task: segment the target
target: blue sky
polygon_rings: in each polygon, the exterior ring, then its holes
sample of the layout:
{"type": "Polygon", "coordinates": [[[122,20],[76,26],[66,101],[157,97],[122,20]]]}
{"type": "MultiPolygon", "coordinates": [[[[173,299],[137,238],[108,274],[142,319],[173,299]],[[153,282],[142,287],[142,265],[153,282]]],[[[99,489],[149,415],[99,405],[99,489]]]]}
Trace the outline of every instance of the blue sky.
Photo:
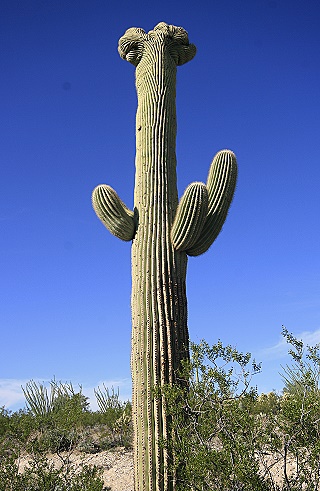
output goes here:
{"type": "Polygon", "coordinates": [[[230,148],[238,155],[239,176],[235,197],[223,231],[206,255],[189,259],[187,281],[190,339],[213,343],[219,338],[262,361],[262,373],[254,379],[260,391],[281,390],[280,365],[286,363],[286,348],[281,341],[281,325],[311,344],[320,341],[319,158],[320,96],[319,32],[320,10],[318,1],[274,0],[225,0],[188,3],[180,1],[134,2],[31,0],[2,0],[0,8],[0,127],[1,192],[0,197],[0,317],[1,339],[0,404],[14,409],[24,405],[20,385],[31,379],[47,381],[53,378],[82,385],[87,396],[100,384],[119,386],[123,398],[130,397],[130,245],[113,237],[96,218],[91,206],[91,192],[98,183],[109,183],[129,206],[133,205],[136,101],[133,66],[119,58],[117,42],[126,29],[134,26],[150,30],[160,21],[184,27],[198,50],[195,59],[178,69],[177,94],[178,137],[177,147],[179,195],[191,181],[205,181],[212,157],[219,149],[230,148]]]}

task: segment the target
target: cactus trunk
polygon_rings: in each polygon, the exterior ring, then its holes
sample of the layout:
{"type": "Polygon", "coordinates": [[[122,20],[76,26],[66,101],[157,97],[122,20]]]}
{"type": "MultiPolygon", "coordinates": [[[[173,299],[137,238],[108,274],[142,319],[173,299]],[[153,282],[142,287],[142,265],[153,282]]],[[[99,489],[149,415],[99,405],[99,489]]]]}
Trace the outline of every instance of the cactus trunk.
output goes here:
{"type": "Polygon", "coordinates": [[[175,150],[176,130],[175,87],[176,65],[172,62],[169,67],[164,51],[165,47],[160,41],[151,44],[149,51],[152,62],[140,62],[136,70],[136,84],[138,96],[138,107],[136,119],[136,135],[137,141],[134,204],[138,214],[138,227],[132,246],[132,349],[131,362],[133,385],[133,410],[135,466],[135,490],[172,489],[172,479],[166,469],[168,457],[160,442],[168,438],[167,421],[163,401],[153,396],[154,385],[161,385],[174,382],[175,373],[181,360],[188,356],[187,306],[185,281],[186,277],[187,256],[185,252],[175,252],[170,239],[170,232],[178,202],[176,179],[176,159],[175,150]]]}
{"type": "Polygon", "coordinates": [[[129,28],[119,42],[119,55],[136,66],[136,86],[138,98],[138,106],[136,118],[136,167],[134,201],[134,212],[130,211],[110,186],[101,185],[94,189],[92,200],[94,208],[98,216],[111,233],[123,240],[132,241],[132,341],[131,364],[133,387],[134,469],[135,491],[174,491],[176,475],[169,469],[173,458],[162,443],[173,438],[163,398],[154,394],[154,387],[175,383],[181,361],[189,357],[189,344],[187,322],[186,278],[187,256],[196,256],[206,251],[220,232],[228,211],[234,191],[237,172],[235,155],[229,150],[220,151],[213,160],[206,185],[198,182],[189,184],[178,205],[176,177],[176,110],[175,106],[176,88],[176,66],[181,65],[192,59],[196,52],[195,45],[189,44],[187,32],[182,28],[161,23],[148,33],[138,28],[129,28]]]}

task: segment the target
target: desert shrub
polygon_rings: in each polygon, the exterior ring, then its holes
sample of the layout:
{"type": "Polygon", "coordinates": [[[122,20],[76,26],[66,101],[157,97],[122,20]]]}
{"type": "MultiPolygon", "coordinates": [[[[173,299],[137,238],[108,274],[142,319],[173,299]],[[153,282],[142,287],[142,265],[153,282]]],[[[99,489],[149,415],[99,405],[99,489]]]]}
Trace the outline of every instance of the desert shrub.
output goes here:
{"type": "MultiPolygon", "coordinates": [[[[282,368],[284,388],[282,396],[274,392],[259,395],[252,384],[252,377],[260,371],[260,365],[253,361],[249,353],[244,354],[219,342],[210,347],[205,341],[191,345],[191,359],[182,366],[178,385],[155,389],[156,396],[164,396],[172,432],[175,436],[171,442],[160,442],[165,446],[172,445],[171,452],[173,456],[172,469],[177,475],[176,490],[189,489],[201,491],[320,491],[320,346],[306,346],[283,327],[283,335],[288,344],[291,363],[282,368]]],[[[50,393],[43,385],[30,381],[25,388],[27,408],[13,413],[0,407],[0,491],[65,491],[99,491],[103,489],[100,472],[98,468],[81,466],[76,469],[70,463],[71,452],[76,448],[88,452],[96,452],[118,446],[132,447],[131,403],[120,401],[119,392],[104,386],[95,390],[99,411],[89,411],[87,398],[69,384],[52,381],[50,393]],[[22,474],[18,472],[20,455],[27,451],[30,456],[30,464],[22,474]],[[61,457],[61,467],[57,469],[44,457],[49,450],[61,457]]]]}
{"type": "Polygon", "coordinates": [[[27,448],[30,437],[35,429],[35,423],[33,417],[25,410],[21,410],[12,413],[9,411],[3,410],[0,419],[1,423],[0,442],[0,459],[4,458],[9,455],[18,456],[22,450],[27,448]]]}
{"type": "Polygon", "coordinates": [[[50,384],[50,390],[43,384],[38,384],[31,379],[23,389],[27,404],[27,408],[34,421],[34,429],[32,437],[29,441],[29,447],[36,450],[58,452],[65,451],[69,451],[77,445],[81,438],[84,426],[83,423],[83,416],[88,410],[89,405],[88,400],[82,393],[82,388],[77,393],[71,383],[63,383],[52,380],[50,384]]]}
{"type": "Polygon", "coordinates": [[[283,370],[284,391],[281,400],[281,410],[277,422],[282,439],[282,451],[281,456],[283,464],[286,489],[314,491],[320,489],[320,392],[319,385],[320,363],[320,345],[311,346],[305,345],[302,341],[297,339],[283,327],[283,335],[290,347],[289,352],[292,359],[291,365],[287,365],[283,370]],[[289,463],[291,459],[291,466],[291,472],[289,472],[289,463]]]}
{"type": "Polygon", "coordinates": [[[28,465],[23,472],[19,472],[19,466],[14,454],[9,455],[5,458],[0,459],[0,491],[103,491],[105,488],[101,477],[102,472],[97,466],[88,466],[82,465],[77,468],[67,463],[62,462],[61,466],[57,468],[43,455],[36,453],[30,460],[28,465]]]}
{"type": "Polygon", "coordinates": [[[122,446],[128,448],[130,448],[132,444],[132,416],[131,418],[132,407],[129,401],[125,402],[120,400],[119,391],[115,391],[112,386],[111,391],[103,384],[102,388],[98,387],[95,391],[96,398],[99,409],[98,413],[101,418],[101,426],[102,430],[100,435],[99,442],[101,449],[105,450],[117,446],[122,446]]]}
{"type": "Polygon", "coordinates": [[[10,411],[9,411],[3,406],[1,407],[0,408],[0,438],[4,436],[7,431],[7,428],[9,423],[10,415],[10,411]]]}
{"type": "Polygon", "coordinates": [[[291,356],[292,360],[291,364],[284,367],[282,367],[282,374],[281,374],[284,384],[283,393],[287,395],[294,395],[299,398],[308,393],[319,393],[320,373],[320,343],[314,346],[304,345],[303,341],[296,339],[283,325],[282,330],[282,334],[291,348],[287,351],[291,356]]]}
{"type": "Polygon", "coordinates": [[[131,402],[120,401],[119,391],[109,390],[104,386],[96,390],[100,406],[99,411],[93,412],[89,410],[88,398],[83,395],[81,389],[77,392],[71,384],[52,381],[49,388],[32,380],[22,387],[26,398],[27,408],[14,413],[0,407],[0,453],[6,439],[10,448],[15,448],[18,454],[20,448],[31,454],[35,452],[51,453],[71,452],[76,448],[82,451],[93,453],[120,446],[131,449],[132,439],[131,402]]]}
{"type": "Polygon", "coordinates": [[[264,393],[260,394],[257,398],[253,410],[256,414],[260,414],[269,415],[273,414],[275,415],[279,413],[281,405],[280,403],[281,399],[280,395],[273,391],[266,394],[264,393]]]}
{"type": "Polygon", "coordinates": [[[89,411],[87,399],[81,391],[75,391],[71,384],[63,384],[52,381],[48,390],[44,385],[30,381],[24,388],[27,405],[26,409],[12,413],[4,408],[0,408],[0,491],[100,491],[104,490],[101,470],[94,466],[80,465],[76,467],[70,463],[71,455],[75,448],[91,452],[120,445],[130,447],[132,443],[131,430],[131,403],[120,401],[118,392],[99,391],[103,404],[100,411],[94,412],[89,411]],[[22,456],[28,453],[29,463],[23,472],[19,471],[19,463],[22,456]],[[57,468],[46,456],[49,451],[59,457],[60,464],[57,468]]]}
{"type": "Polygon", "coordinates": [[[79,412],[79,407],[84,408],[83,402],[80,398],[71,396],[62,401],[47,413],[43,412],[32,413],[30,408],[13,413],[2,409],[0,415],[0,491],[100,491],[104,489],[100,469],[95,466],[80,465],[76,467],[69,462],[74,442],[78,439],[80,434],[78,425],[73,438],[71,426],[75,423],[75,417],[79,412]],[[45,456],[48,450],[55,452],[60,457],[58,468],[45,456]],[[22,457],[27,452],[29,456],[28,466],[23,470],[19,469],[19,463],[22,457]],[[62,450],[68,450],[67,454],[61,455],[62,450]]]}
{"type": "Polygon", "coordinates": [[[125,405],[120,399],[119,388],[116,392],[112,386],[111,391],[103,384],[102,388],[98,387],[94,391],[99,409],[99,412],[102,416],[104,423],[108,425],[108,427],[112,428],[115,422],[119,419],[123,412],[123,409],[125,405]]]}
{"type": "Polygon", "coordinates": [[[291,361],[284,369],[284,395],[273,393],[258,395],[251,383],[251,377],[259,372],[260,368],[249,355],[240,353],[230,346],[223,346],[220,341],[211,347],[203,340],[199,345],[191,344],[191,360],[183,365],[179,385],[157,389],[165,398],[174,436],[172,447],[173,460],[172,467],[177,476],[177,490],[188,489],[203,491],[320,491],[320,391],[319,387],[320,357],[319,346],[305,346],[283,327],[283,335],[288,344],[291,361]]]}
{"type": "Polygon", "coordinates": [[[172,452],[174,456],[173,468],[177,474],[177,489],[210,490],[231,490],[262,491],[268,489],[268,480],[260,476],[257,454],[267,442],[261,420],[255,417],[254,410],[257,399],[257,391],[250,387],[251,377],[260,371],[260,366],[251,360],[250,354],[242,354],[230,346],[224,346],[220,341],[211,347],[203,340],[199,345],[191,344],[191,361],[184,364],[179,385],[164,388],[164,393],[174,435],[172,452]]]}

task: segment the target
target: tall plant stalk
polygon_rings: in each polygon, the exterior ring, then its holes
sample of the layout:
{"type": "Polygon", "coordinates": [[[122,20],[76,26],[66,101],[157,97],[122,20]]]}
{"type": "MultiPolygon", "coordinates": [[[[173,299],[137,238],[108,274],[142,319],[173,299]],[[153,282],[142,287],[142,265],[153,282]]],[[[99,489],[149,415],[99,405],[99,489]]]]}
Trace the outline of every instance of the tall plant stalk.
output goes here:
{"type": "Polygon", "coordinates": [[[179,203],[178,199],[176,177],[176,67],[189,61],[195,56],[196,48],[189,42],[186,30],[162,22],[148,33],[139,28],[129,28],[119,42],[119,55],[136,67],[136,86],[138,98],[138,106],[136,118],[136,168],[133,212],[122,202],[115,191],[108,185],[99,185],[93,192],[93,206],[98,216],[111,233],[123,240],[132,241],[132,341],[131,364],[133,388],[134,463],[135,491],[169,491],[175,489],[175,477],[170,471],[171,456],[162,442],[171,438],[164,398],[154,396],[154,385],[174,384],[182,360],[189,358],[189,340],[187,324],[186,274],[187,256],[196,256],[206,251],[220,232],[232,199],[236,181],[237,169],[235,155],[229,150],[220,151],[214,158],[209,172],[207,184],[196,182],[189,185],[179,203]]]}

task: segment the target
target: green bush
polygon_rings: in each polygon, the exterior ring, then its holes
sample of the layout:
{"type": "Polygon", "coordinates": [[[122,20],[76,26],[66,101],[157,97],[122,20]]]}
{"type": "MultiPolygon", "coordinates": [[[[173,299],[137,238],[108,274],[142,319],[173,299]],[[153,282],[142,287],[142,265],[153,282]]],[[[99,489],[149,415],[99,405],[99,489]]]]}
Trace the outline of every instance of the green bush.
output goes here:
{"type": "Polygon", "coordinates": [[[88,400],[82,393],[81,387],[77,393],[71,383],[63,383],[52,380],[50,384],[50,391],[42,384],[38,384],[32,380],[23,388],[29,414],[33,417],[34,423],[34,435],[29,441],[29,446],[31,450],[35,448],[44,452],[49,451],[56,452],[69,451],[75,447],[80,441],[83,428],[83,416],[88,410],[89,405],[88,400]]]}
{"type": "Polygon", "coordinates": [[[292,363],[285,368],[283,396],[273,392],[259,395],[251,383],[251,377],[259,372],[260,366],[251,360],[250,354],[242,354],[230,346],[223,346],[220,341],[211,347],[203,340],[199,345],[191,344],[191,362],[185,363],[180,375],[180,384],[173,387],[166,387],[161,391],[165,398],[172,429],[174,433],[172,467],[177,477],[177,490],[189,489],[203,491],[315,491],[320,489],[320,398],[319,381],[320,365],[319,346],[306,347],[283,327],[283,334],[289,346],[289,353],[292,357],[292,363]]]}
{"type": "Polygon", "coordinates": [[[18,472],[18,465],[15,454],[12,454],[0,460],[0,491],[102,491],[105,489],[101,475],[102,471],[94,466],[80,466],[80,468],[76,468],[68,463],[62,463],[61,468],[55,468],[53,464],[45,457],[40,454],[35,454],[22,474],[18,472]]]}
{"type": "Polygon", "coordinates": [[[266,394],[263,393],[259,395],[257,399],[253,410],[257,414],[271,415],[275,415],[279,413],[281,405],[280,406],[281,396],[273,391],[266,394]]]}
{"type": "Polygon", "coordinates": [[[166,399],[168,412],[171,418],[172,429],[175,435],[173,452],[174,458],[173,467],[177,475],[177,490],[230,490],[263,491],[268,489],[268,482],[259,475],[259,464],[256,454],[266,442],[261,422],[255,417],[254,410],[257,399],[256,389],[250,388],[251,376],[260,371],[260,366],[251,360],[250,354],[242,354],[230,346],[223,346],[220,341],[211,347],[203,340],[199,345],[191,344],[191,362],[185,363],[181,375],[181,382],[179,386],[165,388],[164,393],[166,399]]]}
{"type": "Polygon", "coordinates": [[[320,363],[320,345],[306,347],[302,341],[298,340],[283,327],[283,335],[290,347],[289,352],[292,358],[292,364],[283,368],[284,391],[281,400],[281,410],[277,422],[282,438],[282,456],[285,481],[287,489],[312,491],[320,489],[320,392],[319,385],[320,363]],[[289,475],[288,471],[290,459],[294,462],[293,472],[289,475]]]}
{"type": "Polygon", "coordinates": [[[101,434],[100,441],[101,449],[105,450],[117,446],[122,446],[128,448],[130,448],[132,444],[132,420],[131,415],[132,409],[130,401],[125,402],[121,401],[119,395],[119,390],[116,392],[112,386],[111,391],[103,384],[103,388],[98,387],[94,392],[96,397],[99,409],[99,413],[104,430],[101,434]]]}
{"type": "Polygon", "coordinates": [[[4,436],[7,431],[7,429],[9,422],[10,415],[10,411],[6,410],[7,409],[3,406],[1,407],[0,408],[0,438],[4,436]]]}
{"type": "Polygon", "coordinates": [[[28,442],[32,434],[36,428],[34,419],[31,414],[24,410],[20,410],[16,412],[12,413],[3,409],[0,415],[0,460],[7,456],[13,455],[18,456],[22,450],[25,450],[28,446],[28,442]]]}
{"type": "Polygon", "coordinates": [[[283,325],[282,330],[282,334],[291,348],[288,351],[292,358],[292,364],[282,368],[283,372],[282,377],[284,383],[283,394],[293,395],[300,398],[309,393],[319,393],[320,373],[320,343],[314,346],[306,346],[305,348],[303,341],[296,339],[283,325]]]}
{"type": "Polygon", "coordinates": [[[96,412],[89,411],[88,399],[82,394],[82,390],[76,391],[71,384],[52,381],[49,388],[32,380],[23,388],[28,408],[12,413],[4,408],[0,408],[0,491],[100,491],[104,489],[100,470],[95,466],[80,465],[76,467],[70,463],[72,453],[76,448],[90,452],[121,445],[129,447],[132,441],[131,434],[131,405],[120,401],[118,393],[99,390],[100,399],[104,402],[103,410],[96,412]],[[19,472],[19,461],[27,452],[30,462],[23,472],[19,472]],[[60,465],[56,468],[46,456],[49,452],[54,453],[59,459],[60,465]]]}

